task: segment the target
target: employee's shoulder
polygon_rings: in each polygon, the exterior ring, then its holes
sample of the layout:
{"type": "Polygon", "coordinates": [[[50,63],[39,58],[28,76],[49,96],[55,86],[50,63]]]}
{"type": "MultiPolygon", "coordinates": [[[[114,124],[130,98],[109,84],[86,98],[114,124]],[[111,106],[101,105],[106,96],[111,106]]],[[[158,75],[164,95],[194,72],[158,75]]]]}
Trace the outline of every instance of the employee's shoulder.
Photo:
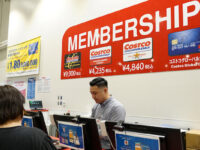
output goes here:
{"type": "Polygon", "coordinates": [[[31,135],[33,137],[34,136],[42,138],[43,137],[47,135],[41,130],[37,128],[23,127],[22,126],[19,130],[19,134],[24,135],[31,135]]]}
{"type": "Polygon", "coordinates": [[[112,98],[112,103],[110,103],[114,106],[118,106],[123,107],[123,104],[114,98],[112,98]]]}

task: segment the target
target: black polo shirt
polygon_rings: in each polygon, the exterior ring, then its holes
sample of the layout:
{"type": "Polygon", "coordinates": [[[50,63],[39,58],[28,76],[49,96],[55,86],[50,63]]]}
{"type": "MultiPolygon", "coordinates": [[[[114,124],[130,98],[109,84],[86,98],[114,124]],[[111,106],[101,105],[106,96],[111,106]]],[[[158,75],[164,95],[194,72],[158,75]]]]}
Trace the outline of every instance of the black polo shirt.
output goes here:
{"type": "Polygon", "coordinates": [[[16,127],[4,128],[0,128],[0,150],[56,150],[56,149],[51,140],[42,130],[36,128],[32,128],[26,127],[18,126],[16,127]]]}

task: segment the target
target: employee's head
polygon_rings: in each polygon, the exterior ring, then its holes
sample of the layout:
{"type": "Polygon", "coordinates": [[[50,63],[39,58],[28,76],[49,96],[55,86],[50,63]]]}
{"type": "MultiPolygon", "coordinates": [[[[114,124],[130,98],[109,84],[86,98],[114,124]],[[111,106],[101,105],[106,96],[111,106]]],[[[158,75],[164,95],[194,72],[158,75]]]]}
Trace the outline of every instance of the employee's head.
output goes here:
{"type": "Polygon", "coordinates": [[[13,121],[20,121],[22,119],[23,115],[24,108],[23,105],[25,103],[25,99],[23,95],[15,88],[9,85],[4,85],[6,86],[0,86],[0,125],[3,125],[13,121]]]}
{"type": "Polygon", "coordinates": [[[96,102],[97,103],[101,104],[102,103],[109,98],[108,88],[108,84],[106,80],[103,78],[99,77],[94,79],[90,82],[90,92],[92,96],[92,97],[96,102]]]}

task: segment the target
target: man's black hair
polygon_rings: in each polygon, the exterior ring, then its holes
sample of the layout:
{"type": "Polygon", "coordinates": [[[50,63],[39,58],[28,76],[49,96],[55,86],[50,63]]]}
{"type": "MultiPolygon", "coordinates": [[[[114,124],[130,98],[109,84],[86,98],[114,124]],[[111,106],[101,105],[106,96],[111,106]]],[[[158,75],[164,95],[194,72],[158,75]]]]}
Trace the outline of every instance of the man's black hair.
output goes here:
{"type": "Polygon", "coordinates": [[[23,113],[24,109],[23,104],[25,103],[25,99],[23,95],[22,95],[20,91],[18,91],[15,87],[8,85],[3,85],[5,86],[0,86],[0,125],[7,123],[9,121],[15,120],[16,119],[20,117],[22,118],[23,117],[23,113]]]}
{"type": "Polygon", "coordinates": [[[105,81],[105,79],[101,77],[98,77],[96,78],[91,81],[90,82],[90,86],[104,87],[108,87],[108,83],[106,79],[105,81]]]}

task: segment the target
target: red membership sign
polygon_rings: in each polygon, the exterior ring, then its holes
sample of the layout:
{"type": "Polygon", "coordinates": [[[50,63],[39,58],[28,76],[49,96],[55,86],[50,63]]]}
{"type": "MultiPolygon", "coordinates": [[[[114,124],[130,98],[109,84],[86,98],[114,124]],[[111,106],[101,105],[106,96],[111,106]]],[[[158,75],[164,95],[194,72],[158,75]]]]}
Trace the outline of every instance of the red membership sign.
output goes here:
{"type": "Polygon", "coordinates": [[[66,30],[63,37],[62,44],[61,79],[67,79],[89,77],[118,75],[144,73],[181,70],[200,69],[200,0],[149,0],[148,1],[129,7],[83,23],[73,26],[66,30]]]}

